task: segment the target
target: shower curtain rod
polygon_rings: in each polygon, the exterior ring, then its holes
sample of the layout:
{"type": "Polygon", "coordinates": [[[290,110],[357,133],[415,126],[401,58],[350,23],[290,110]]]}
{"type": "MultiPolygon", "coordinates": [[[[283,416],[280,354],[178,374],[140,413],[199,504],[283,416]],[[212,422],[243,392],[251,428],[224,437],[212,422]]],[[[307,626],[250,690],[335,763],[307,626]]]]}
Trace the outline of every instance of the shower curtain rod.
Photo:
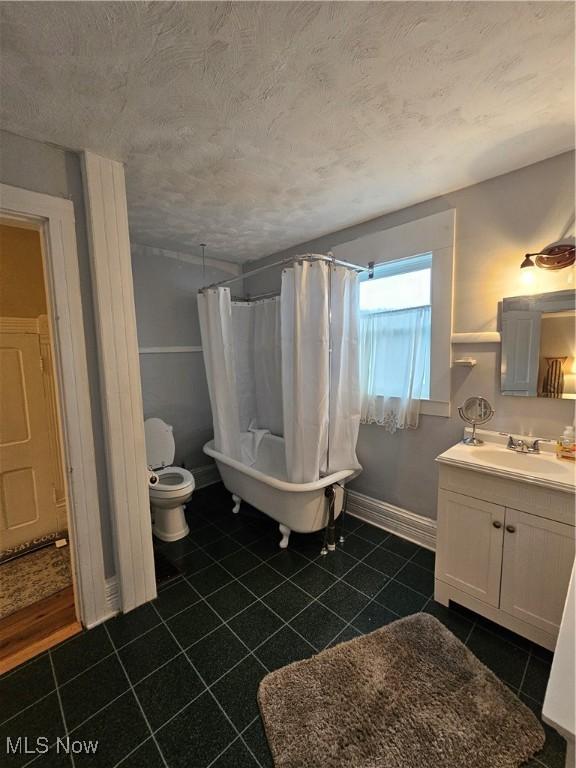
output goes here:
{"type": "Polygon", "coordinates": [[[368,271],[371,267],[356,264],[336,259],[330,254],[306,254],[298,256],[289,257],[267,265],[250,270],[228,279],[202,287],[198,292],[223,286],[236,282],[255,275],[266,270],[303,260],[324,261],[329,262],[337,266],[341,266],[361,272],[368,271]]]}

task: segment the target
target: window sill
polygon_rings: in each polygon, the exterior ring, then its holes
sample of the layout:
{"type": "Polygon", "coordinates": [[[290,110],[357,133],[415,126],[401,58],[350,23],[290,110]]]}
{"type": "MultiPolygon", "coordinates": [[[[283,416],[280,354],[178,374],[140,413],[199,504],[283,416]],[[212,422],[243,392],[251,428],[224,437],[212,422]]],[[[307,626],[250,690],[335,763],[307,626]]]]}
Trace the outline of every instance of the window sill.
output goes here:
{"type": "Polygon", "coordinates": [[[420,412],[422,415],[426,415],[446,417],[450,417],[451,413],[451,409],[450,402],[427,400],[423,400],[421,403],[420,412]]]}

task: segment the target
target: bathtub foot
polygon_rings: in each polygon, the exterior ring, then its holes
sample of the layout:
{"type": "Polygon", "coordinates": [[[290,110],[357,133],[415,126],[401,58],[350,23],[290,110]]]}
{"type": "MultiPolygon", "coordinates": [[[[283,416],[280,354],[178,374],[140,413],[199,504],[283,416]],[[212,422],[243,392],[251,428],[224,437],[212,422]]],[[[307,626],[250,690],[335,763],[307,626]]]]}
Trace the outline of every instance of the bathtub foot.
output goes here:
{"type": "Polygon", "coordinates": [[[291,529],[286,526],[282,524],[279,524],[279,530],[282,535],[282,539],[279,543],[279,547],[282,549],[286,549],[288,546],[289,538],[291,533],[291,529]]]}
{"type": "Polygon", "coordinates": [[[233,513],[236,514],[239,512],[242,499],[237,495],[232,493],[232,499],[234,502],[234,506],[232,510],[233,513]]]}

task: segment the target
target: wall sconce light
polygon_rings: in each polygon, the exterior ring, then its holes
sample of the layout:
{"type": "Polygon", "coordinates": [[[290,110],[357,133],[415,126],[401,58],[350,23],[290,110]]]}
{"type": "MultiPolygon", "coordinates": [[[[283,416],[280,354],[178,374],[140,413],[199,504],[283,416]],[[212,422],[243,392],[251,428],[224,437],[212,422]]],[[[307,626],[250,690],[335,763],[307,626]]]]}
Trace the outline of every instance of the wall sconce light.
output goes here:
{"type": "Polygon", "coordinates": [[[574,242],[574,238],[569,238],[548,245],[539,252],[526,254],[519,268],[524,268],[537,266],[543,269],[552,270],[556,270],[571,266],[576,262],[576,251],[574,242]]]}

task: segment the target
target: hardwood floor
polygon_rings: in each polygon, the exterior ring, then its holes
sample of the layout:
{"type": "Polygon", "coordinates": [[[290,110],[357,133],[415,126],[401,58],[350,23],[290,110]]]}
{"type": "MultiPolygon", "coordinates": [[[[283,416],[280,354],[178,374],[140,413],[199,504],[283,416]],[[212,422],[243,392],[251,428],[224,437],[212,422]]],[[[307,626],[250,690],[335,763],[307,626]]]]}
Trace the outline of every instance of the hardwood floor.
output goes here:
{"type": "Polygon", "coordinates": [[[0,621],[0,675],[81,631],[83,626],[76,619],[73,588],[69,587],[30,606],[8,616],[0,621]]]}

